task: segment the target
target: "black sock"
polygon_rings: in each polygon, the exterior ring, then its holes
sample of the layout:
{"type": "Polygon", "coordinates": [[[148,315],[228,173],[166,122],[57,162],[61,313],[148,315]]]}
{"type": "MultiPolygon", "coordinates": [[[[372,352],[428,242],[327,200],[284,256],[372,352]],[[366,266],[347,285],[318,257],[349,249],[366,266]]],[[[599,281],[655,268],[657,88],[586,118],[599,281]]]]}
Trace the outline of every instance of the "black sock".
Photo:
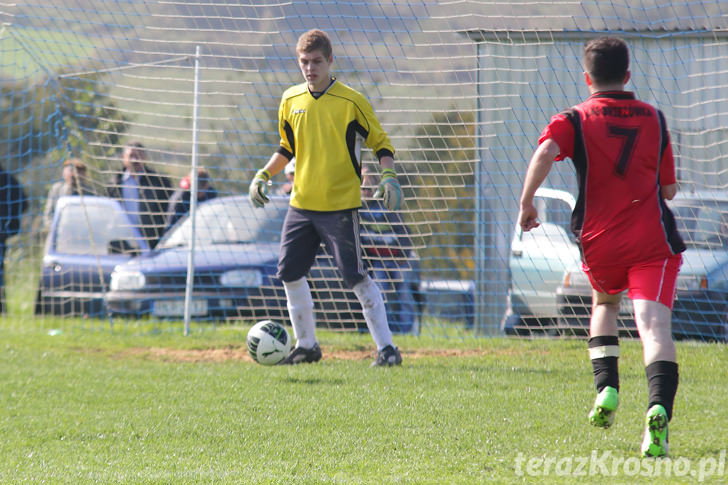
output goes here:
{"type": "Polygon", "coordinates": [[[648,381],[649,399],[648,409],[657,403],[661,405],[665,408],[669,421],[672,415],[674,400],[678,385],[679,376],[677,363],[668,361],[656,361],[647,366],[645,369],[646,376],[648,381]]]}
{"type": "Polygon", "coordinates": [[[610,386],[619,391],[619,385],[618,358],[619,356],[619,342],[617,336],[595,336],[588,340],[589,353],[593,369],[594,381],[597,392],[601,392],[605,387],[610,386]]]}

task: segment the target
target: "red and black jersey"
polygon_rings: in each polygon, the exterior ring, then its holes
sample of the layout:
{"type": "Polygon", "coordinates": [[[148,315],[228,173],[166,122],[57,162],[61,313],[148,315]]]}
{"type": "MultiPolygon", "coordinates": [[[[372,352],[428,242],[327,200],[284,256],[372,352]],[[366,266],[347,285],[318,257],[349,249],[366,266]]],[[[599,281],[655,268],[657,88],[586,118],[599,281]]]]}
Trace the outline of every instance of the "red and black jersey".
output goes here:
{"type": "Polygon", "coordinates": [[[579,192],[576,205],[572,215],[572,230],[580,242],[584,261],[591,265],[614,261],[627,264],[661,258],[684,251],[685,246],[676,228],[674,217],[661,195],[660,186],[676,183],[674,161],[668,132],[663,113],[649,104],[635,99],[632,92],[617,91],[595,93],[582,103],[554,116],[541,135],[539,143],[551,137],[558,145],[561,151],[556,160],[571,159],[576,169],[579,192]]]}

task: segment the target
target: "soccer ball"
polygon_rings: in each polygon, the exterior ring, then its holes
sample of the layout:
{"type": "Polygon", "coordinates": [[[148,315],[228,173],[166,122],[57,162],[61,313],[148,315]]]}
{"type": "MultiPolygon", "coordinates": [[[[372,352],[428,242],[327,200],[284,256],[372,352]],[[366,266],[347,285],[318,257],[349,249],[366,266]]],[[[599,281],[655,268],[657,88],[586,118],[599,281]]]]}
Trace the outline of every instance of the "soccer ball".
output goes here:
{"type": "Polygon", "coordinates": [[[247,335],[247,349],[252,358],[258,363],[264,365],[276,365],[290,353],[291,347],[291,339],[285,327],[280,323],[270,320],[264,320],[255,324],[249,331],[247,335]]]}

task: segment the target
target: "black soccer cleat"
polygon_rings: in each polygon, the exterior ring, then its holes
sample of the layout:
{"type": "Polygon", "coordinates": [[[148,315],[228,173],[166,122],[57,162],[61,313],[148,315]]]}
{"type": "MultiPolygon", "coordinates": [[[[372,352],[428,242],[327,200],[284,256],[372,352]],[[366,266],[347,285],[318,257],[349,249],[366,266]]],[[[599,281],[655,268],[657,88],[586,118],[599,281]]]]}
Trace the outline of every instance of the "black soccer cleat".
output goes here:
{"type": "Polygon", "coordinates": [[[389,345],[378,351],[377,356],[373,363],[372,362],[371,367],[382,366],[389,366],[400,365],[402,362],[402,358],[398,348],[392,345],[389,345]]]}
{"type": "Polygon", "coordinates": [[[319,361],[322,357],[322,353],[319,345],[316,342],[313,347],[309,349],[301,347],[294,348],[289,355],[280,362],[279,365],[292,365],[304,363],[311,363],[319,361]]]}

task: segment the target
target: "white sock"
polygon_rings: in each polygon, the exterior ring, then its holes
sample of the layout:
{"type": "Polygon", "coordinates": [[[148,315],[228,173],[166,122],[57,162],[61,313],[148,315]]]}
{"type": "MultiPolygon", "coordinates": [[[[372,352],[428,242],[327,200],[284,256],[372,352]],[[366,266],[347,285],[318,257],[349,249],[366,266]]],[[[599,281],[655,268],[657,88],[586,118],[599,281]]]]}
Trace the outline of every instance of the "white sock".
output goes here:
{"type": "Polygon", "coordinates": [[[310,289],[305,276],[298,280],[283,283],[287,299],[287,306],[295,338],[297,339],[296,347],[311,348],[316,344],[314,312],[313,311],[314,306],[310,289]]]}
{"type": "Polygon", "coordinates": [[[389,329],[385,307],[380,287],[368,276],[363,280],[352,288],[362,306],[364,317],[370,332],[378,350],[393,344],[391,330],[389,329]]]}

